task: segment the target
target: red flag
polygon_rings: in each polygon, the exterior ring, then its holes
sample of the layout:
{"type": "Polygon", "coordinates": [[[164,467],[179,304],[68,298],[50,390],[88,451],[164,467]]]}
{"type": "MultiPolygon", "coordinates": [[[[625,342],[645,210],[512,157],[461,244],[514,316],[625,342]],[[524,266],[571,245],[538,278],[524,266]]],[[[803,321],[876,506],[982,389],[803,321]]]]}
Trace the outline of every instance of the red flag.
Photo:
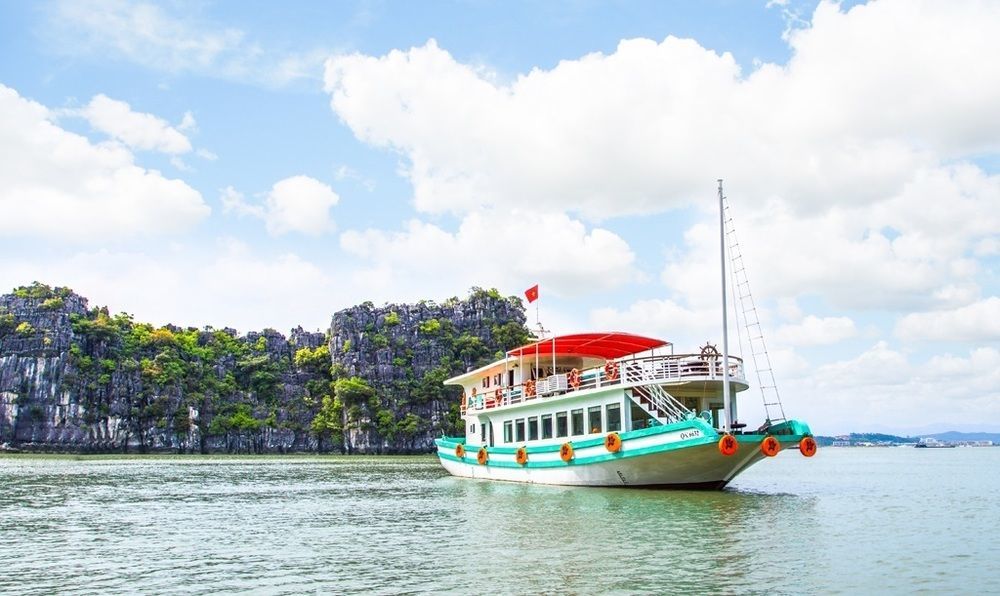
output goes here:
{"type": "Polygon", "coordinates": [[[524,292],[529,304],[535,302],[539,297],[539,286],[536,284],[524,292]]]}

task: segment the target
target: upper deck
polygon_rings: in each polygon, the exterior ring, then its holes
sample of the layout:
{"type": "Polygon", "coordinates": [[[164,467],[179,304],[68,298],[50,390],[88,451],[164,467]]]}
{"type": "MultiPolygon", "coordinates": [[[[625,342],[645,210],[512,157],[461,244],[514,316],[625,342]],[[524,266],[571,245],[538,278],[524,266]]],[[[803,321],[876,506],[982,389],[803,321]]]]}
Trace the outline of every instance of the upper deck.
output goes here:
{"type": "MultiPolygon", "coordinates": [[[[723,376],[722,356],[698,354],[656,354],[657,348],[670,345],[660,340],[618,333],[614,334],[592,334],[556,337],[511,350],[503,360],[448,380],[448,384],[463,386],[462,413],[482,411],[528,403],[535,399],[556,396],[583,396],[614,387],[623,388],[654,384],[667,386],[672,393],[689,392],[696,394],[721,391],[723,376]]],[[[737,392],[747,389],[742,358],[730,356],[729,378],[737,392]]]]}

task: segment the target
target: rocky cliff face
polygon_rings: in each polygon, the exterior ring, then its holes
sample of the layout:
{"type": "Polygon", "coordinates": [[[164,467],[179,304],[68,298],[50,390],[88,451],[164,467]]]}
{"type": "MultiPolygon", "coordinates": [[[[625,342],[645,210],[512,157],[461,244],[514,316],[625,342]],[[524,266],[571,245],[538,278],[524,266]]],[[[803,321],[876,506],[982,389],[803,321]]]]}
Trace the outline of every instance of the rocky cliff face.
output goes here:
{"type": "Polygon", "coordinates": [[[343,445],[347,452],[429,452],[433,447],[433,438],[442,434],[465,433],[459,415],[460,388],[442,385],[447,378],[482,365],[502,355],[502,351],[522,344],[527,338],[523,305],[518,298],[500,296],[495,290],[487,291],[474,288],[468,300],[451,299],[443,303],[393,304],[376,308],[368,303],[336,313],[331,327],[331,350],[335,374],[365,379],[375,390],[375,396],[364,403],[344,403],[343,445]]]}
{"type": "Polygon", "coordinates": [[[452,299],[443,304],[389,305],[377,309],[369,303],[335,314],[330,335],[294,329],[288,338],[271,329],[240,336],[232,329],[161,327],[138,323],[126,314],[111,316],[105,308],[88,309],[87,300],[67,289],[36,284],[0,297],[0,449],[75,452],[113,452],[262,453],[305,452],[392,453],[429,451],[437,434],[458,431],[457,395],[440,385],[445,378],[492,358],[495,352],[525,339],[523,309],[517,298],[503,298],[491,291],[474,290],[468,300],[452,299]]]}
{"type": "Polygon", "coordinates": [[[73,339],[69,316],[86,314],[87,300],[69,292],[60,291],[58,295],[35,297],[22,294],[0,296],[0,446],[13,442],[18,435],[30,437],[40,433],[44,418],[50,421],[48,433],[53,441],[72,440],[80,434],[76,428],[67,429],[64,420],[79,415],[79,405],[71,402],[66,379],[69,367],[69,352],[73,339]]]}

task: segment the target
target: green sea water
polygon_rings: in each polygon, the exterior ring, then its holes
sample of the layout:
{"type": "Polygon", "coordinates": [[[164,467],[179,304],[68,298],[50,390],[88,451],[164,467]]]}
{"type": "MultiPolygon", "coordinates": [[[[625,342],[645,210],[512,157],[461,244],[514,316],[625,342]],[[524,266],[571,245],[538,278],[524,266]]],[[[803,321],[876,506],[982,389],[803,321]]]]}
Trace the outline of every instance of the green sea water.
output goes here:
{"type": "Polygon", "coordinates": [[[584,594],[607,593],[846,593],[1000,593],[1000,447],[923,450],[908,448],[827,448],[810,460],[790,451],[755,466],[723,492],[703,492],[545,487],[460,479],[447,476],[434,457],[75,457],[0,456],[0,593],[339,593],[584,594]]]}

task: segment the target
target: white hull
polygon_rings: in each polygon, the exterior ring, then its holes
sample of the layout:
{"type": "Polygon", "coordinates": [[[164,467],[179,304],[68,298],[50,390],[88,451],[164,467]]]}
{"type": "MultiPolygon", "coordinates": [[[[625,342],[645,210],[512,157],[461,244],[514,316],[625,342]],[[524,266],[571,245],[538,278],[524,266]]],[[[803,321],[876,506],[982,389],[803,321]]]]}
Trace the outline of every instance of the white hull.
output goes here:
{"type": "Polygon", "coordinates": [[[721,455],[715,442],[711,443],[631,457],[622,457],[601,462],[551,467],[509,467],[441,458],[442,464],[451,475],[470,478],[568,486],[614,486],[700,488],[722,488],[739,473],[763,457],[759,450],[746,448],[729,457],[721,455]]]}

